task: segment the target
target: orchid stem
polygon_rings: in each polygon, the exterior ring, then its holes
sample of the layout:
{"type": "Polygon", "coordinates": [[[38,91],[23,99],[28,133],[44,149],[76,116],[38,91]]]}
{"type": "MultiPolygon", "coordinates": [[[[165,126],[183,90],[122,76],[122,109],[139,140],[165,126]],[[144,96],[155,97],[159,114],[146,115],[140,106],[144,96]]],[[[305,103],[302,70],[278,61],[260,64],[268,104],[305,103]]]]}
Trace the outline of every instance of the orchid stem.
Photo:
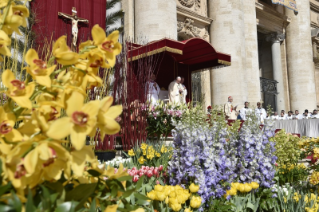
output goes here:
{"type": "Polygon", "coordinates": [[[9,0],[8,4],[7,4],[5,13],[2,20],[0,24],[0,28],[1,30],[3,26],[6,18],[8,14],[9,10],[10,7],[13,0],[9,0]]]}

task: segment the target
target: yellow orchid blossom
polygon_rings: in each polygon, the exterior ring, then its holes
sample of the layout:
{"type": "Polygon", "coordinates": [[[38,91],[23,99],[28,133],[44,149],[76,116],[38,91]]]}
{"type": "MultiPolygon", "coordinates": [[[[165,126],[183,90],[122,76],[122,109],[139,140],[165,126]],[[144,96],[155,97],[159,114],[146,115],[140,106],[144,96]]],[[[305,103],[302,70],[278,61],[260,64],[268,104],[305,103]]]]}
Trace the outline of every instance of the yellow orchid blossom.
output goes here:
{"type": "Polygon", "coordinates": [[[66,36],[62,36],[54,43],[52,52],[56,60],[56,61],[62,65],[71,65],[75,64],[78,60],[79,59],[79,55],[76,53],[71,51],[69,47],[67,46],[66,41],[66,36]]]}
{"type": "Polygon", "coordinates": [[[98,121],[97,126],[100,130],[103,138],[105,134],[112,135],[118,133],[120,129],[120,125],[114,120],[122,113],[122,106],[120,105],[115,106],[111,106],[113,102],[113,97],[106,97],[100,101],[100,109],[98,113],[98,121]]]}
{"type": "Polygon", "coordinates": [[[28,174],[36,176],[41,174],[44,178],[39,180],[56,180],[60,179],[63,170],[68,168],[68,162],[70,158],[70,153],[61,145],[59,141],[40,141],[38,145],[27,154],[24,159],[24,166],[28,174]]]}
{"type": "Polygon", "coordinates": [[[85,166],[86,162],[92,162],[95,160],[95,156],[93,151],[91,147],[87,146],[84,146],[81,150],[77,151],[78,150],[72,150],[71,153],[71,158],[70,162],[71,168],[75,176],[82,177],[85,170],[85,166]]]}
{"type": "MultiPolygon", "coordinates": [[[[9,56],[10,58],[11,54],[10,49],[7,47],[11,45],[11,40],[7,34],[2,30],[0,30],[0,54],[2,55],[9,56]]],[[[3,59],[1,55],[0,57],[0,61],[3,61],[3,59]]]]}
{"type": "Polygon", "coordinates": [[[67,105],[66,112],[69,117],[63,117],[59,119],[54,121],[47,132],[48,136],[54,139],[60,139],[64,138],[70,134],[72,144],[76,150],[81,150],[85,144],[85,140],[87,135],[91,133],[95,127],[96,123],[97,115],[99,107],[99,101],[92,101],[86,104],[83,104],[84,100],[84,96],[78,92],[74,91],[70,97],[67,101],[67,105]]]}
{"type": "Polygon", "coordinates": [[[98,46],[98,49],[105,55],[109,65],[112,67],[115,65],[116,60],[115,56],[121,53],[122,47],[120,43],[118,41],[119,35],[119,31],[116,31],[112,32],[107,38],[106,35],[105,30],[100,27],[99,25],[95,25],[92,29],[92,38],[93,36],[94,45],[98,46]]]}
{"type": "Polygon", "coordinates": [[[107,206],[107,208],[103,211],[106,212],[117,212],[118,205],[111,205],[107,206]]]}
{"type": "Polygon", "coordinates": [[[13,72],[9,70],[5,70],[2,75],[2,81],[4,85],[8,88],[7,95],[15,101],[19,106],[30,109],[32,108],[32,104],[29,98],[30,98],[33,93],[35,87],[35,83],[30,83],[27,85],[23,82],[19,80],[15,79],[13,72]]]}
{"type": "MultiPolygon", "coordinates": [[[[26,19],[29,17],[29,11],[25,5],[17,5],[14,3],[13,3],[9,6],[8,10],[9,10],[7,15],[2,29],[9,35],[10,35],[14,32],[18,33],[17,34],[21,35],[19,28],[21,26],[26,27],[27,25],[26,19]]],[[[2,19],[4,14],[0,17],[2,19]]]]}
{"type": "Polygon", "coordinates": [[[123,164],[120,164],[118,169],[116,173],[115,174],[115,169],[112,167],[108,166],[106,170],[105,169],[102,175],[106,176],[109,179],[117,179],[124,176],[129,176],[128,172],[126,171],[128,170],[123,167],[123,164]]]}
{"type": "Polygon", "coordinates": [[[0,137],[4,137],[7,141],[12,142],[17,142],[22,140],[22,136],[18,130],[14,129],[15,121],[16,121],[15,116],[13,113],[6,113],[3,107],[0,106],[0,137]]]}
{"type": "Polygon", "coordinates": [[[51,87],[51,81],[50,76],[51,74],[54,70],[56,66],[57,65],[54,65],[48,68],[47,65],[47,63],[40,59],[39,58],[38,53],[33,49],[29,49],[27,53],[26,52],[25,60],[26,62],[29,66],[31,66],[26,68],[27,72],[35,79],[38,84],[48,87],[51,87]]]}

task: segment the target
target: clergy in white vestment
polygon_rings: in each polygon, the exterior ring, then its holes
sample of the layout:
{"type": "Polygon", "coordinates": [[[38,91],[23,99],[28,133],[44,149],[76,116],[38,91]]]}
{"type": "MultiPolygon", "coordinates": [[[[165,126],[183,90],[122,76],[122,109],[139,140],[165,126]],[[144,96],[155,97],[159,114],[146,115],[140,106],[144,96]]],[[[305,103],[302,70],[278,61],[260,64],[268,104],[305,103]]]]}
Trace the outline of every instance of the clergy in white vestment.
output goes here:
{"type": "Polygon", "coordinates": [[[177,77],[173,82],[171,82],[168,89],[169,93],[169,102],[172,104],[178,105],[183,104],[184,98],[183,88],[181,82],[181,77],[177,77]]]}
{"type": "Polygon", "coordinates": [[[226,118],[227,119],[236,120],[238,115],[238,112],[236,111],[237,107],[236,105],[234,108],[233,103],[233,99],[230,95],[228,98],[228,102],[224,105],[224,111],[226,118]]]}
{"type": "Polygon", "coordinates": [[[181,83],[183,91],[183,97],[184,95],[183,100],[183,104],[186,104],[186,100],[187,92],[186,86],[184,84],[184,79],[185,81],[184,77],[181,77],[181,83]]]}
{"type": "Polygon", "coordinates": [[[288,115],[286,117],[287,120],[292,120],[294,118],[293,113],[292,111],[288,111],[288,115]]]}
{"type": "Polygon", "coordinates": [[[300,112],[297,110],[295,110],[294,120],[295,119],[303,119],[303,115],[298,113],[300,112]]]}
{"type": "Polygon", "coordinates": [[[278,118],[278,120],[287,120],[287,117],[285,113],[283,112],[281,112],[281,114],[278,118]]]}
{"type": "Polygon", "coordinates": [[[278,114],[279,113],[275,111],[274,113],[275,114],[271,116],[271,119],[277,120],[279,118],[278,114]]]}
{"type": "Polygon", "coordinates": [[[145,91],[147,95],[147,100],[150,104],[151,105],[155,105],[157,103],[160,90],[160,88],[156,82],[155,83],[156,77],[154,74],[151,74],[150,80],[147,82],[146,83],[145,87],[145,91]]]}
{"type": "Polygon", "coordinates": [[[252,111],[253,110],[248,107],[249,105],[249,104],[246,100],[245,105],[245,107],[240,110],[240,115],[242,119],[243,120],[247,120],[248,116],[252,111]]]}
{"type": "Polygon", "coordinates": [[[261,107],[261,103],[259,102],[257,102],[257,109],[256,107],[255,112],[258,118],[259,116],[260,118],[260,120],[263,124],[263,121],[267,118],[267,114],[265,109],[261,107]]]}

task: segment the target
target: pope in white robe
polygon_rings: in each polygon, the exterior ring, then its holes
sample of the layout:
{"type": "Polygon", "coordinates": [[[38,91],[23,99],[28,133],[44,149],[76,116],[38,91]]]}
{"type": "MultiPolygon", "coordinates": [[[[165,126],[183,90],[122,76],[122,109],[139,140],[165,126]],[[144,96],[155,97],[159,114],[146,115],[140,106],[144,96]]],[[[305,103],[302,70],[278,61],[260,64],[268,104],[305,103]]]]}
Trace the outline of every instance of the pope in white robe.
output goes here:
{"type": "Polygon", "coordinates": [[[184,95],[183,100],[183,104],[186,104],[186,100],[187,92],[186,86],[182,83],[184,83],[184,77],[181,78],[181,82],[183,93],[183,97],[184,95]]]}
{"type": "Polygon", "coordinates": [[[228,102],[224,105],[224,111],[226,118],[227,119],[236,120],[237,118],[238,112],[236,111],[237,107],[238,106],[234,107],[233,108],[232,101],[233,103],[233,99],[230,95],[228,98],[228,102]]]}
{"type": "Polygon", "coordinates": [[[171,82],[168,89],[169,93],[169,102],[172,104],[179,105],[183,103],[184,101],[184,97],[183,88],[181,83],[181,79],[182,78],[178,77],[172,82],[171,82]]]}
{"type": "Polygon", "coordinates": [[[160,88],[156,82],[155,81],[156,78],[154,74],[152,74],[151,79],[150,81],[146,82],[145,89],[145,91],[147,95],[147,100],[151,105],[155,105],[157,102],[159,98],[160,88]]]}

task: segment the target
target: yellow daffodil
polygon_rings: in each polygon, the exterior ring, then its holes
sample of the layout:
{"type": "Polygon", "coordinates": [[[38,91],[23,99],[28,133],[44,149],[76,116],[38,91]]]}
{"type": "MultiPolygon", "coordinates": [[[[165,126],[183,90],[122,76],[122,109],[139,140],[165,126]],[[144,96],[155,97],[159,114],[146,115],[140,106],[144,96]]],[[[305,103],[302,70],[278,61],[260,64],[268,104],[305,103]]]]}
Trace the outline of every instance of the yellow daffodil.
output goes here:
{"type": "Polygon", "coordinates": [[[68,116],[67,117],[63,117],[54,121],[47,132],[47,135],[52,138],[58,140],[64,138],[69,135],[70,135],[72,145],[73,145],[76,150],[81,150],[85,144],[85,140],[87,135],[91,133],[95,127],[96,123],[97,115],[99,107],[99,101],[92,101],[84,105],[84,96],[77,92],[73,92],[70,97],[67,101],[67,107],[66,112],[68,116]]]}
{"type": "Polygon", "coordinates": [[[131,156],[135,156],[134,150],[132,149],[128,151],[128,155],[131,156]]]}
{"type": "Polygon", "coordinates": [[[112,67],[115,65],[115,61],[116,55],[118,55],[121,51],[122,47],[120,43],[118,41],[119,35],[119,31],[116,31],[112,32],[107,38],[106,35],[105,30],[100,27],[96,24],[92,29],[92,38],[93,36],[94,45],[98,46],[98,49],[103,52],[104,56],[105,55],[109,65],[112,67]]]}
{"type": "MultiPolygon", "coordinates": [[[[7,34],[2,30],[0,30],[0,54],[5,56],[9,56],[9,57],[11,56],[11,52],[9,48],[7,47],[11,45],[11,40],[7,34]]],[[[0,57],[0,61],[3,61],[3,59],[1,55],[0,57]]]]}
{"type": "Polygon", "coordinates": [[[199,185],[195,185],[193,182],[189,187],[190,191],[193,193],[194,193],[198,192],[199,188],[199,185]]]}
{"type": "Polygon", "coordinates": [[[51,74],[54,70],[56,66],[57,65],[52,66],[48,68],[47,65],[47,63],[40,59],[39,58],[38,53],[33,49],[29,49],[25,57],[26,63],[30,66],[26,68],[27,72],[35,79],[38,84],[48,87],[51,87],[51,81],[50,76],[51,74]]]}
{"type": "Polygon", "coordinates": [[[98,116],[97,125],[101,132],[103,138],[105,134],[112,135],[118,133],[120,129],[120,125],[114,120],[122,113],[122,107],[121,105],[111,106],[113,102],[113,97],[106,97],[100,101],[100,108],[98,114],[98,116]]]}
{"type": "Polygon", "coordinates": [[[146,161],[142,155],[138,160],[138,161],[140,164],[144,164],[145,160],[146,161]]]}
{"type": "Polygon", "coordinates": [[[67,46],[66,41],[66,36],[62,36],[54,43],[52,52],[57,62],[62,65],[71,65],[75,64],[78,60],[79,59],[79,55],[76,53],[71,51],[69,47],[67,46]]]}
{"type": "Polygon", "coordinates": [[[0,137],[4,138],[7,140],[5,141],[13,142],[17,142],[22,140],[22,136],[18,130],[14,129],[15,121],[16,121],[15,116],[13,113],[6,113],[3,107],[0,106],[0,137]]]}
{"type": "Polygon", "coordinates": [[[32,104],[29,98],[30,98],[33,93],[36,84],[30,83],[27,85],[24,84],[26,83],[16,79],[13,73],[13,72],[9,70],[5,70],[2,75],[2,81],[4,85],[8,88],[7,95],[11,98],[21,107],[27,108],[30,109],[32,108],[32,104]]]}

